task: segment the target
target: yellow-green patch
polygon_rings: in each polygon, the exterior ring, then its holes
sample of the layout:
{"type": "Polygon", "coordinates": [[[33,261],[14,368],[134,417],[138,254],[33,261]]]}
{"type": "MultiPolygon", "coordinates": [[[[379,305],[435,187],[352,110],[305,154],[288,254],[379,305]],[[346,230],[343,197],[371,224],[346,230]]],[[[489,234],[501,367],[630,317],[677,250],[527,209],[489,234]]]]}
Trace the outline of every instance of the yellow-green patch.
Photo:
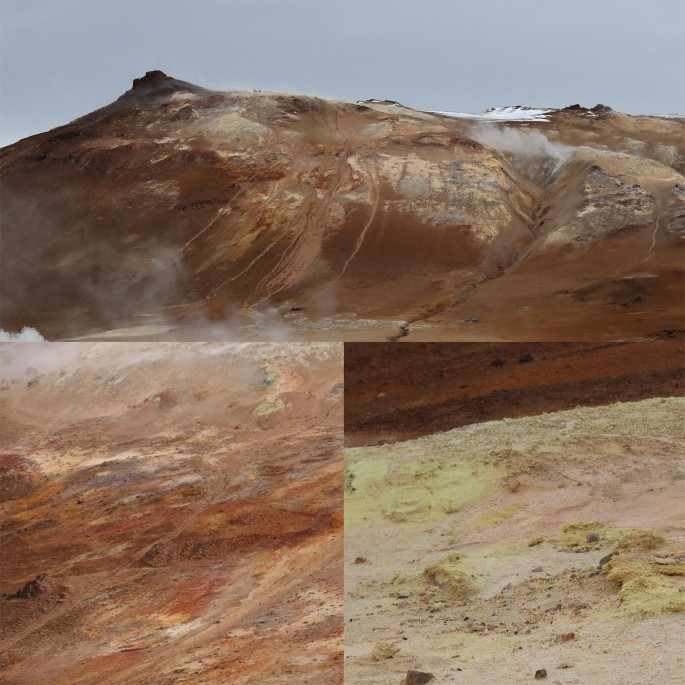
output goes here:
{"type": "Polygon", "coordinates": [[[462,462],[445,463],[434,459],[411,460],[396,462],[389,456],[364,458],[347,466],[346,481],[345,522],[347,527],[355,525],[362,521],[377,521],[383,519],[398,523],[413,522],[436,522],[483,497],[491,488],[497,472],[493,466],[476,465],[462,462]]]}
{"type": "Polygon", "coordinates": [[[269,364],[265,364],[263,368],[264,376],[264,383],[267,387],[271,386],[275,383],[278,378],[278,375],[275,369],[269,364]]]}
{"type": "Polygon", "coordinates": [[[627,537],[619,546],[616,553],[608,562],[606,566],[608,580],[620,583],[619,597],[625,609],[632,613],[640,614],[685,611],[685,579],[680,573],[679,565],[661,565],[656,562],[655,550],[671,549],[675,545],[655,535],[638,531],[627,537]]]}
{"type": "Polygon", "coordinates": [[[524,503],[512,503],[512,504],[502,508],[490,510],[479,516],[472,522],[471,526],[473,530],[480,531],[500,525],[513,516],[525,509],[524,503]]]}
{"type": "Polygon", "coordinates": [[[559,535],[547,539],[551,543],[560,551],[585,552],[609,546],[615,547],[622,543],[626,538],[636,532],[630,529],[622,529],[595,522],[581,522],[567,525],[559,535]]]}
{"type": "Polygon", "coordinates": [[[441,600],[452,601],[462,599],[477,592],[477,587],[469,573],[469,566],[464,563],[463,555],[457,552],[446,555],[440,561],[428,565],[420,572],[397,574],[392,581],[392,585],[409,594],[422,594],[428,602],[433,602],[433,606],[437,604],[444,606],[442,601],[434,602],[434,600],[441,600]]]}
{"type": "Polygon", "coordinates": [[[283,410],[285,407],[283,400],[279,397],[267,397],[254,409],[253,414],[259,416],[263,416],[283,410]]]}
{"type": "Polygon", "coordinates": [[[645,614],[652,614],[662,612],[676,612],[685,611],[685,589],[677,586],[671,579],[656,575],[645,575],[625,582],[619,591],[619,596],[624,607],[632,613],[645,614]]]}

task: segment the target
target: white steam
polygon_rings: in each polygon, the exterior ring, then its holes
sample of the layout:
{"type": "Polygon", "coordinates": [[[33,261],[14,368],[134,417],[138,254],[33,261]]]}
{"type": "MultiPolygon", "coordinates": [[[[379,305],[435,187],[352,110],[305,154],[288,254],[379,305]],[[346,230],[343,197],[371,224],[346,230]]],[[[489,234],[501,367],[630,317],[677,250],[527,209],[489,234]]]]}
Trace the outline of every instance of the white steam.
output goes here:
{"type": "Polygon", "coordinates": [[[18,333],[7,332],[1,329],[0,330],[0,342],[45,342],[45,338],[34,328],[25,327],[18,333]]]}
{"type": "Polygon", "coordinates": [[[555,161],[557,169],[568,161],[575,151],[574,147],[550,141],[544,134],[537,130],[523,130],[490,125],[477,127],[473,131],[473,137],[480,142],[524,160],[542,159],[547,158],[555,161]]]}

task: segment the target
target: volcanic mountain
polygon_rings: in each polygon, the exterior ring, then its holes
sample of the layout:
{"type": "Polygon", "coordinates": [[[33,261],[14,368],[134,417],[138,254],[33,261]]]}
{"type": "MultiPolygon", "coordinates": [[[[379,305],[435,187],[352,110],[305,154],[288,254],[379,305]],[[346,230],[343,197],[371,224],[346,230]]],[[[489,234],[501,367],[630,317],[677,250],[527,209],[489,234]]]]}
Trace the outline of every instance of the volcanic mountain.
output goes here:
{"type": "Polygon", "coordinates": [[[33,326],[49,339],[73,337],[182,339],[291,337],[295,339],[406,340],[610,340],[664,337],[682,330],[683,279],[682,260],[685,235],[685,119],[676,117],[628,116],[603,107],[552,110],[511,107],[474,115],[415,111],[388,100],[349,102],[266,92],[213,92],[154,71],[134,81],[132,88],[113,103],[57,129],[20,141],[0,151],[2,178],[2,328],[13,331],[33,326]]]}

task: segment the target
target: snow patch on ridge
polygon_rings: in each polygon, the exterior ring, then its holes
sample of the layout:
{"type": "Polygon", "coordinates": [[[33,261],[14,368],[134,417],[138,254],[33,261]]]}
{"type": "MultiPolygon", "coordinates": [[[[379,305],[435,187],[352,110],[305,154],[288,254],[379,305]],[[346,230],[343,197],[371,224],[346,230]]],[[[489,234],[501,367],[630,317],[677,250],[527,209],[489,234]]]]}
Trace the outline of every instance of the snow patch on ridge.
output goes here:
{"type": "Polygon", "coordinates": [[[548,114],[556,110],[550,109],[544,109],[516,106],[511,106],[502,108],[492,108],[484,112],[475,114],[469,113],[462,113],[446,111],[434,111],[430,113],[456,118],[463,118],[484,121],[549,121],[548,114]]]}

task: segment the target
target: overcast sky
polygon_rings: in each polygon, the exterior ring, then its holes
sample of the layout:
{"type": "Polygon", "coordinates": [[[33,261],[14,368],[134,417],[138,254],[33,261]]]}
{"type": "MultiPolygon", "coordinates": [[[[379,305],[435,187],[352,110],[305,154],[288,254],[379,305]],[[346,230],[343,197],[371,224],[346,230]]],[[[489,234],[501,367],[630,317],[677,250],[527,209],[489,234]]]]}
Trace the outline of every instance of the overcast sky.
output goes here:
{"type": "Polygon", "coordinates": [[[215,90],[258,88],[348,99],[389,98],[419,109],[477,112],[495,106],[518,104],[556,107],[579,103],[590,107],[599,102],[628,113],[685,113],[685,40],[685,0],[0,0],[0,145],[58,126],[113,101],[131,86],[131,80],[153,69],[215,90]]]}

